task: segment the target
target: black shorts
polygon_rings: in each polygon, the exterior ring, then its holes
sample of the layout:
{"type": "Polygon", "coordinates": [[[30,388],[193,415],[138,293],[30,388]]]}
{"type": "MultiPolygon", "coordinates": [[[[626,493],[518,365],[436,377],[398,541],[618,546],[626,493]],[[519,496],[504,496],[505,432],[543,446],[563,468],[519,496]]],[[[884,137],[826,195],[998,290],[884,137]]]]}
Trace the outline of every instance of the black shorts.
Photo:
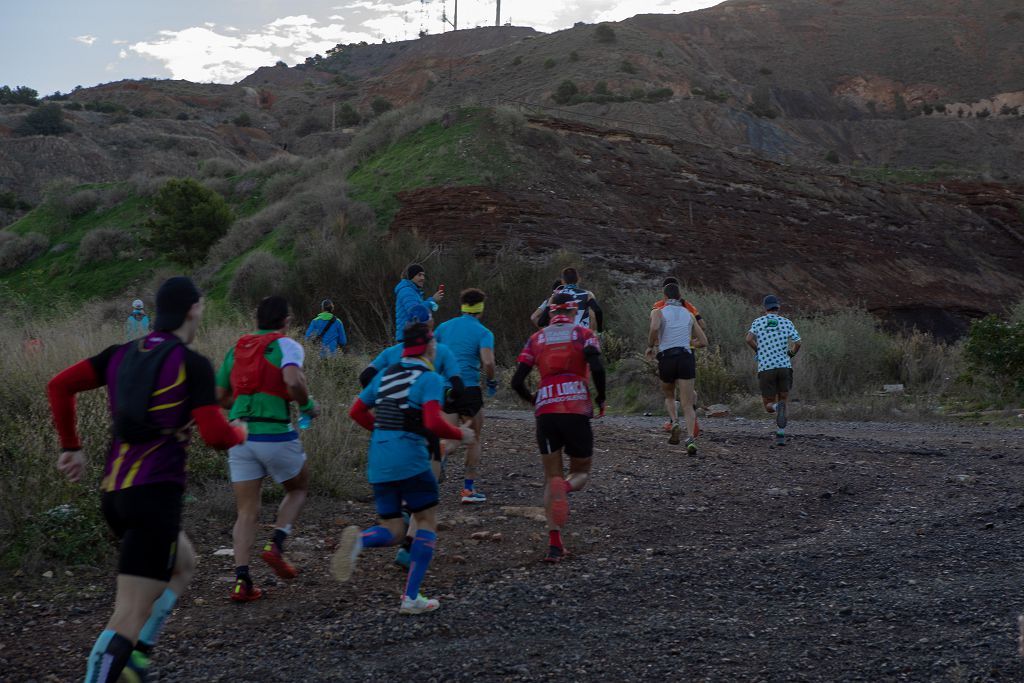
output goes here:
{"type": "Polygon", "coordinates": [[[475,417],[483,407],[482,389],[478,386],[472,386],[464,388],[459,398],[446,401],[443,409],[445,413],[452,414],[456,414],[462,417],[475,417]]]}
{"type": "Polygon", "coordinates": [[[681,347],[676,347],[657,353],[658,369],[658,375],[663,383],[672,383],[678,380],[685,380],[694,379],[696,375],[695,359],[694,354],[681,347]]]}
{"type": "Polygon", "coordinates": [[[402,480],[372,484],[378,516],[382,519],[395,519],[401,517],[403,508],[413,514],[436,506],[439,502],[439,491],[437,482],[431,470],[427,470],[419,474],[402,480]]]}
{"type": "Polygon", "coordinates": [[[762,397],[771,399],[782,393],[787,393],[791,390],[793,373],[792,368],[776,368],[763,371],[758,373],[758,377],[759,387],[761,391],[762,397]]]}
{"type": "Polygon", "coordinates": [[[574,414],[556,413],[536,415],[536,435],[541,454],[545,455],[564,448],[566,455],[575,458],[591,458],[593,454],[593,435],[589,416],[574,414]]]}
{"type": "Polygon", "coordinates": [[[170,579],[176,559],[178,538],[181,528],[182,501],[184,492],[182,485],[171,483],[155,483],[142,485],[104,493],[101,500],[101,510],[111,530],[120,541],[119,574],[138,576],[166,582],[170,579]]]}

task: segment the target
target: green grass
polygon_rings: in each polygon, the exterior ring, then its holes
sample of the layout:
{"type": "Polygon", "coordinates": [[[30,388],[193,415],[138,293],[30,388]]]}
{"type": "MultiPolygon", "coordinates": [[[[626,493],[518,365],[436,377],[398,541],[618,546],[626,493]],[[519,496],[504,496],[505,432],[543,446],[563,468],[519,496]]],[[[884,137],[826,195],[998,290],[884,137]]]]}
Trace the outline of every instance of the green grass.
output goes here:
{"type": "Polygon", "coordinates": [[[460,110],[458,120],[447,129],[439,123],[432,123],[406,136],[362,163],[350,175],[348,180],[353,198],[367,203],[375,210],[379,226],[387,229],[401,205],[396,194],[406,190],[439,186],[468,186],[492,183],[505,177],[510,167],[508,152],[492,132],[492,125],[486,110],[460,110]]]}

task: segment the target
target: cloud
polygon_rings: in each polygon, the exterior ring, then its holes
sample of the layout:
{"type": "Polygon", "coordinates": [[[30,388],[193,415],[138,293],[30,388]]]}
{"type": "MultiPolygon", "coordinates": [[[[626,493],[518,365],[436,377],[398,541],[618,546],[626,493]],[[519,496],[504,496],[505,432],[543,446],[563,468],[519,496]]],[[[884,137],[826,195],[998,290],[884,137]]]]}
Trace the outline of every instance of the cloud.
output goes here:
{"type": "Polygon", "coordinates": [[[76,41],[88,46],[92,46],[96,41],[98,37],[91,35],[87,34],[85,35],[77,36],[72,39],[76,41]]]}
{"type": "MultiPolygon", "coordinates": [[[[164,30],[152,39],[131,44],[128,51],[161,62],[172,77],[199,82],[234,82],[249,75],[256,69],[276,62],[301,63],[308,57],[325,51],[340,43],[377,42],[384,38],[390,41],[415,38],[421,28],[433,33],[442,32],[441,3],[418,0],[354,0],[348,4],[331,7],[337,11],[325,22],[305,14],[291,15],[276,19],[254,30],[244,32],[232,26],[220,27],[210,22],[178,30],[164,30]]],[[[698,9],[718,4],[719,0],[643,0],[637,3],[622,3],[615,0],[518,0],[503,4],[501,21],[549,32],[568,28],[575,22],[617,21],[639,13],[670,13],[698,9]]],[[[459,26],[464,28],[494,24],[494,5],[489,2],[460,7],[459,26]]],[[[95,39],[92,35],[75,38],[90,46],[95,39]]]]}

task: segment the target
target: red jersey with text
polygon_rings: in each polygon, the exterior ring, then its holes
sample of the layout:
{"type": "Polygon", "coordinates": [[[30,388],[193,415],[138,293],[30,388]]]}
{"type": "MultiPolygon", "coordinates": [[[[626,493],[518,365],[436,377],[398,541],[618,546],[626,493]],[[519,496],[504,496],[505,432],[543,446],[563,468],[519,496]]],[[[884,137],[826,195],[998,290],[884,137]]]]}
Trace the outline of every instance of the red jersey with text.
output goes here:
{"type": "Polygon", "coordinates": [[[550,325],[532,335],[518,357],[517,361],[538,369],[541,379],[535,402],[535,414],[575,414],[592,416],[593,409],[588,386],[589,369],[585,352],[588,347],[600,351],[599,339],[591,330],[568,322],[558,322],[550,325]]]}

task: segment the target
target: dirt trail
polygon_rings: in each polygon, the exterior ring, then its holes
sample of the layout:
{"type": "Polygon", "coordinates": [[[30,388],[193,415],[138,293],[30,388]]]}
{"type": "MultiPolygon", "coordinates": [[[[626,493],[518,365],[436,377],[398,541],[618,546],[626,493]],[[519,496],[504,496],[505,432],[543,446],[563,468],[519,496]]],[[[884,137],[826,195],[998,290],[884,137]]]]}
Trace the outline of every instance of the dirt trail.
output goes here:
{"type": "MultiPolygon", "coordinates": [[[[268,600],[240,607],[226,601],[232,560],[212,553],[230,544],[230,499],[222,492],[198,492],[186,525],[203,559],[197,578],[169,624],[155,660],[155,681],[542,680],[873,681],[947,681],[1024,680],[1024,661],[1016,655],[1016,616],[1024,610],[1020,579],[1024,569],[1024,432],[943,425],[793,422],[785,449],[769,449],[768,424],[747,420],[709,420],[696,459],[667,444],[658,418],[608,418],[595,424],[597,450],[592,487],[574,496],[567,543],[575,556],[557,567],[538,563],[546,541],[543,523],[521,516],[540,503],[540,477],[529,414],[499,411],[488,421],[483,482],[491,503],[469,509],[446,505],[437,558],[423,588],[443,601],[440,612],[419,618],[399,618],[396,603],[404,577],[389,563],[393,553],[369,551],[351,586],[335,584],[326,571],[331,548],[342,524],[371,522],[369,502],[314,501],[290,550],[305,572],[292,584],[272,586],[268,600]],[[478,531],[503,534],[499,542],[470,539],[478,531]]],[[[0,664],[6,681],[67,681],[79,676],[85,655],[109,609],[111,574],[106,570],[75,570],[76,577],[6,584],[0,598],[0,664]]],[[[444,484],[445,502],[455,500],[456,481],[444,484]]],[[[257,581],[269,576],[257,560],[257,581]]]]}

